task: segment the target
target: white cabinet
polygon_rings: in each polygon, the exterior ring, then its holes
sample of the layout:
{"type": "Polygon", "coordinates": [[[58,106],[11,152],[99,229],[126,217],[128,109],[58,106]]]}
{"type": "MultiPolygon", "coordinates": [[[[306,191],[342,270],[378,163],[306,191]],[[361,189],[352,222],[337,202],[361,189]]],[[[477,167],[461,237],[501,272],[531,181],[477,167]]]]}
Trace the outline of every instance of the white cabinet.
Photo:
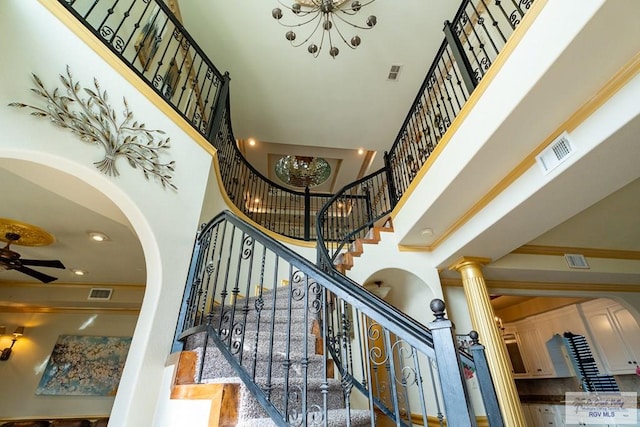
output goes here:
{"type": "Polygon", "coordinates": [[[514,377],[519,378],[544,377],[555,377],[555,372],[554,367],[546,343],[554,337],[550,329],[546,327],[548,322],[537,319],[530,318],[523,321],[513,323],[505,326],[505,343],[511,362],[514,377]]]}
{"type": "Polygon", "coordinates": [[[607,373],[612,374],[624,374],[633,373],[640,362],[640,327],[635,319],[629,311],[620,305],[609,300],[597,300],[592,302],[581,304],[584,316],[607,373]]]}
{"type": "Polygon", "coordinates": [[[546,342],[542,337],[541,333],[535,324],[527,324],[518,328],[518,331],[522,345],[522,354],[527,371],[530,375],[535,377],[540,376],[554,376],[554,369],[546,346],[546,342]]]}

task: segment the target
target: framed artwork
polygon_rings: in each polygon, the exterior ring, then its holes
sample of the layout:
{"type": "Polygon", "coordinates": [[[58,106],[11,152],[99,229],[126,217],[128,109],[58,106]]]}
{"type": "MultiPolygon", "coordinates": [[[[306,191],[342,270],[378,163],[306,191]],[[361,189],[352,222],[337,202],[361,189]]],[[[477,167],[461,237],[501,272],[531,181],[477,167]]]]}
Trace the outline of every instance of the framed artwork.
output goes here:
{"type": "Polygon", "coordinates": [[[81,336],[75,335],[60,335],[55,345],[36,391],[36,395],[78,395],[113,396],[116,392],[131,342],[132,337],[81,336]]]}
{"type": "Polygon", "coordinates": [[[174,60],[172,60],[169,65],[169,66],[164,75],[162,83],[161,91],[162,95],[166,98],[171,98],[175,92],[178,84],[179,77],[179,73],[178,68],[174,60]]]}
{"type": "Polygon", "coordinates": [[[137,57],[146,71],[150,62],[156,54],[161,40],[157,26],[148,21],[143,27],[141,32],[135,44],[137,55],[137,57]]]}

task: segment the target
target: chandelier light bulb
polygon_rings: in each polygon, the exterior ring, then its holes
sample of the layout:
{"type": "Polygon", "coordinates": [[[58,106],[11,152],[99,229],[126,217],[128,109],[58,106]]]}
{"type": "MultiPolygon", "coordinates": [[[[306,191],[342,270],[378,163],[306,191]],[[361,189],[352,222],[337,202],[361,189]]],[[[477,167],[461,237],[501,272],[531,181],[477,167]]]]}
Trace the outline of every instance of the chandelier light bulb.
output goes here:
{"type": "Polygon", "coordinates": [[[284,8],[277,7],[272,10],[272,16],[280,25],[290,28],[284,36],[295,48],[307,44],[307,51],[317,58],[322,49],[326,38],[330,57],[334,58],[339,54],[340,50],[335,44],[335,40],[341,39],[345,45],[352,49],[356,49],[362,41],[359,35],[355,35],[349,39],[345,38],[346,25],[356,29],[369,30],[377,24],[377,19],[375,15],[369,15],[366,20],[358,19],[360,10],[376,0],[361,1],[337,0],[299,0],[294,2],[289,6],[277,0],[284,8]],[[287,9],[291,13],[289,17],[295,20],[290,22],[283,18],[287,9]],[[293,28],[299,28],[300,41],[296,41],[297,35],[293,28]],[[300,18],[300,22],[295,22],[296,18],[300,18]]]}

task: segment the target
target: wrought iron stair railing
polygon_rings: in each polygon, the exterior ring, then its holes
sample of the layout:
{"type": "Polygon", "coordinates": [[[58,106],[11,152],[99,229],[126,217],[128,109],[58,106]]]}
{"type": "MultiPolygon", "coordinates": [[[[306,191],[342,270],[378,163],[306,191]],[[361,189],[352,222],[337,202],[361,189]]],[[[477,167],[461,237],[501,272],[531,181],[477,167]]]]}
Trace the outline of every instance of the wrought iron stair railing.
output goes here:
{"type": "Polygon", "coordinates": [[[318,259],[325,269],[334,268],[334,261],[356,238],[364,236],[372,226],[389,215],[434,151],[478,84],[498,55],[532,4],[534,0],[492,1],[464,0],[452,21],[445,21],[444,29],[445,37],[391,148],[384,156],[384,167],[362,180],[348,185],[336,193],[318,213],[317,223],[318,245],[318,259]],[[343,209],[347,200],[364,199],[366,203],[349,205],[349,210],[343,209]],[[386,191],[379,190],[380,185],[384,186],[386,191]]]}
{"type": "MultiPolygon", "coordinates": [[[[336,197],[304,191],[293,191],[270,181],[249,164],[239,150],[231,128],[229,104],[229,76],[220,72],[209,59],[162,0],[57,0],[69,11],[218,150],[225,190],[236,207],[252,220],[269,230],[295,239],[315,240],[317,232],[328,233],[321,237],[324,242],[338,242],[335,248],[342,248],[355,236],[388,214],[406,191],[463,106],[531,5],[533,0],[492,1],[482,0],[463,0],[453,21],[444,23],[445,39],[422,84],[396,139],[385,157],[384,168],[341,190],[336,197]]],[[[334,258],[335,251],[323,257],[334,258]]]]}
{"type": "Polygon", "coordinates": [[[57,0],[69,11],[195,129],[217,149],[224,189],[235,206],[249,218],[270,231],[299,240],[314,241],[316,213],[332,195],[307,191],[296,191],[274,183],[255,169],[244,157],[238,147],[231,128],[229,98],[229,75],[221,73],[185,29],[163,0],[57,0]]]}
{"type": "Polygon", "coordinates": [[[481,345],[477,345],[477,334],[470,350],[474,356],[458,351],[451,324],[444,316],[444,303],[438,300],[430,303],[436,319],[427,328],[343,276],[329,276],[309,261],[229,212],[223,212],[201,229],[196,240],[176,333],[177,340],[191,344],[189,349],[200,352],[199,382],[213,381],[210,371],[239,377],[276,425],[372,425],[386,417],[399,426],[446,421],[449,426],[473,426],[475,419],[463,373],[463,365],[476,373],[491,426],[501,425],[497,402],[481,345]],[[233,369],[224,370],[222,357],[233,369]]]}

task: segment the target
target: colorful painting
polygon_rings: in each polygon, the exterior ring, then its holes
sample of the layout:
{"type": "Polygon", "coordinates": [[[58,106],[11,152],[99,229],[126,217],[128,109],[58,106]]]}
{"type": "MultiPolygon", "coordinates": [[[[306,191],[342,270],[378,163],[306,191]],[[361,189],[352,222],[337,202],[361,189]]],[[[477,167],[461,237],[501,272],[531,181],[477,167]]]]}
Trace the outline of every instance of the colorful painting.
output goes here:
{"type": "Polygon", "coordinates": [[[74,335],[60,335],[55,345],[45,370],[36,391],[37,395],[81,395],[110,396],[115,395],[117,389],[131,341],[131,337],[78,336],[74,335]]]}

